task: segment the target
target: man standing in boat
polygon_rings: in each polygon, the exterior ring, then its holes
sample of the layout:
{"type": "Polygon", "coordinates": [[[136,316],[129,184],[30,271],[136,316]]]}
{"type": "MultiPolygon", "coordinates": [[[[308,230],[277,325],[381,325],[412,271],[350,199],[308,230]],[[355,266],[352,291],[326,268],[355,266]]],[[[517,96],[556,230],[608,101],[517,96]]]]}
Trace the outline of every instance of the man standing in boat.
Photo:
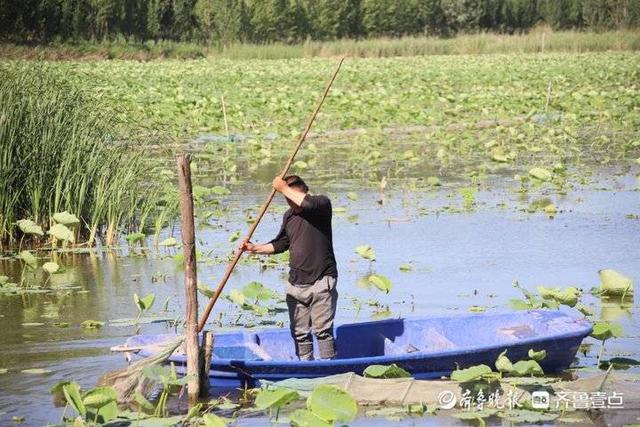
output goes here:
{"type": "Polygon", "coordinates": [[[296,174],[284,178],[276,177],[272,183],[274,189],[284,195],[290,207],[284,214],[281,229],[274,239],[264,244],[242,243],[241,250],[257,254],[276,254],[290,250],[289,278],[286,288],[286,300],[289,313],[291,333],[296,347],[296,353],[300,360],[313,360],[313,343],[311,332],[317,337],[320,359],[333,359],[336,355],[333,328],[338,294],[336,289],[337,279],[337,269],[332,242],[332,207],[329,197],[322,195],[311,195],[305,182],[296,174]]]}

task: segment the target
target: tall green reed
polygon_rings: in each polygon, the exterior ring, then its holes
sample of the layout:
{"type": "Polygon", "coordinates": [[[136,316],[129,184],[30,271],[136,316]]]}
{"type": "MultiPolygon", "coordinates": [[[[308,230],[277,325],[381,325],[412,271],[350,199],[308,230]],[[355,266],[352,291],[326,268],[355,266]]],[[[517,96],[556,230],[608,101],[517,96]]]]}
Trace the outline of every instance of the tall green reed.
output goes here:
{"type": "Polygon", "coordinates": [[[143,179],[146,169],[142,151],[119,139],[117,131],[118,127],[110,111],[93,98],[67,82],[65,78],[52,68],[40,63],[5,63],[0,66],[0,178],[0,248],[14,246],[19,235],[15,224],[18,219],[29,218],[47,230],[51,224],[53,214],[66,210],[81,218],[81,226],[76,228],[76,241],[84,241],[92,245],[96,243],[96,237],[109,231],[112,244],[120,226],[126,222],[132,222],[146,196],[143,179]]]}

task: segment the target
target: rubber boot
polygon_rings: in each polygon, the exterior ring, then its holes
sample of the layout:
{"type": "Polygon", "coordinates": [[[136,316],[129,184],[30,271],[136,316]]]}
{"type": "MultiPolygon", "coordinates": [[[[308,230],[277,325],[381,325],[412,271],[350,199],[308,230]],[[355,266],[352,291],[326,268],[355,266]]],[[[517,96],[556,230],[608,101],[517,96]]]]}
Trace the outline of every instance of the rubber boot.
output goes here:
{"type": "Polygon", "coordinates": [[[322,359],[333,359],[336,357],[335,342],[333,336],[323,340],[318,340],[320,357],[322,359]]]}
{"type": "Polygon", "coordinates": [[[300,360],[307,361],[314,360],[313,351],[313,341],[307,341],[303,342],[296,342],[296,352],[300,360]]]}

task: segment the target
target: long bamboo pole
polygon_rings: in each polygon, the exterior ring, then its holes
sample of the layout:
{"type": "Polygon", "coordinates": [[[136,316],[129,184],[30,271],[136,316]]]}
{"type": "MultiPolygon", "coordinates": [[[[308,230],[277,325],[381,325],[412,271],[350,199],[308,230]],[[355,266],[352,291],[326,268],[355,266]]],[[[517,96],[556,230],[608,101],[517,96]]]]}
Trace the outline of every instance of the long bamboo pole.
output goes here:
{"type": "MultiPolygon", "coordinates": [[[[322,106],[335,79],[341,68],[344,58],[341,58],[331,78],[328,82],[322,95],[315,109],[309,119],[293,150],[280,174],[282,178],[286,175],[305,139],[316,117],[322,106]]],[[[227,267],[226,271],[215,292],[210,299],[207,306],[204,311],[198,326],[198,331],[202,331],[207,321],[212,309],[224,288],[235,267],[241,258],[243,252],[239,247],[235,253],[234,257],[227,267]]],[[[267,210],[276,193],[276,189],[272,189],[269,195],[263,204],[256,219],[251,226],[244,240],[247,241],[251,239],[257,227],[267,210]]]]}

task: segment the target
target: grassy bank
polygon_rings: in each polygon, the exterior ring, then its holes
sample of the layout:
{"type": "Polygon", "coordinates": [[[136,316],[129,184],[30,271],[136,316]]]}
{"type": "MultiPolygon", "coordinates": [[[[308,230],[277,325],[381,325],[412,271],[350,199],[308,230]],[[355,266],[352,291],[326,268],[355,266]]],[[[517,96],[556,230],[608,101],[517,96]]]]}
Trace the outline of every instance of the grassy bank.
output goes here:
{"type": "Polygon", "coordinates": [[[141,188],[144,171],[142,153],[131,149],[119,139],[115,130],[117,126],[109,109],[101,105],[64,79],[61,74],[40,66],[25,69],[0,69],[0,188],[0,248],[14,245],[18,241],[44,243],[57,234],[52,230],[54,214],[66,211],[77,217],[55,221],[68,229],[59,226],[56,240],[94,243],[97,235],[103,235],[109,243],[114,242],[121,226],[130,226],[145,202],[141,188]],[[19,225],[18,220],[31,220],[19,225]]]}
{"type": "Polygon", "coordinates": [[[366,40],[341,40],[325,42],[311,41],[294,45],[278,43],[265,45],[237,44],[221,47],[163,41],[136,42],[122,39],[111,42],[92,43],[88,42],[70,43],[56,43],[47,45],[31,46],[8,44],[0,44],[0,58],[61,60],[74,59],[125,59],[134,60],[218,58],[243,59],[284,59],[339,56],[362,57],[384,57],[430,55],[558,52],[575,52],[634,51],[640,50],[640,31],[620,31],[599,33],[570,31],[556,32],[543,28],[526,34],[512,35],[485,33],[470,35],[462,35],[452,38],[419,37],[385,38],[366,40]]]}

